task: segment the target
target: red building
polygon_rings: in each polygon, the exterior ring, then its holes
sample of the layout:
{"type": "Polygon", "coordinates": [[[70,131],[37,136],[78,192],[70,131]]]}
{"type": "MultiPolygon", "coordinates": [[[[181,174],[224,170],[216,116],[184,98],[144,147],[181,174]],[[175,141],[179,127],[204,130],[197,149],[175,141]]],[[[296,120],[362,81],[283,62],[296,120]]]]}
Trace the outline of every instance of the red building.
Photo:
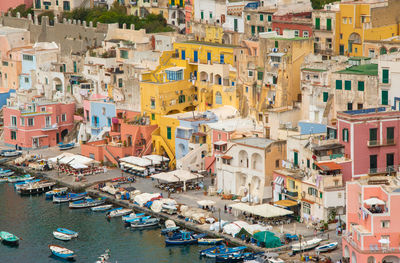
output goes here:
{"type": "Polygon", "coordinates": [[[312,12],[288,13],[282,13],[278,11],[273,15],[272,20],[272,26],[273,30],[277,32],[279,36],[282,35],[284,30],[295,30],[295,37],[312,37],[312,12]]]}

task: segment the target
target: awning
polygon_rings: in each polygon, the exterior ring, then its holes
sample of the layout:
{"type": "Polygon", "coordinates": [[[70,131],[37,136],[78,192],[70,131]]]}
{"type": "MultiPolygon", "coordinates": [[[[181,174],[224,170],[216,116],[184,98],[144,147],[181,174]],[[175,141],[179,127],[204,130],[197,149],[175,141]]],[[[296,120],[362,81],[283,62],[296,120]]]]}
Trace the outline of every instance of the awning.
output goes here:
{"type": "Polygon", "coordinates": [[[233,157],[228,155],[225,155],[220,158],[227,160],[233,159],[233,157]]]}
{"type": "Polygon", "coordinates": [[[31,138],[39,138],[48,137],[48,135],[40,135],[36,136],[32,136],[31,138]]]}
{"type": "Polygon", "coordinates": [[[199,200],[201,201],[197,201],[197,204],[201,206],[214,206],[215,204],[215,202],[211,200],[199,200]]]}
{"type": "Polygon", "coordinates": [[[274,181],[275,185],[276,184],[282,185],[284,181],[284,178],[280,176],[277,176],[274,181]]]}
{"type": "Polygon", "coordinates": [[[340,165],[335,162],[319,162],[321,163],[316,163],[317,166],[321,169],[325,171],[341,170],[342,169],[341,165],[340,165]]]}
{"type": "Polygon", "coordinates": [[[134,165],[144,167],[152,165],[152,161],[148,159],[138,157],[134,156],[130,156],[119,159],[121,162],[125,162],[134,165]]]}
{"type": "Polygon", "coordinates": [[[146,170],[146,168],[139,166],[131,164],[125,162],[121,162],[121,166],[122,165],[125,167],[127,167],[134,170],[138,171],[142,171],[146,170]]]}
{"type": "Polygon", "coordinates": [[[169,158],[159,155],[146,155],[141,157],[143,157],[143,158],[151,160],[154,162],[162,162],[169,161],[169,158]]]}
{"type": "Polygon", "coordinates": [[[287,215],[293,214],[293,212],[285,209],[274,206],[267,204],[263,204],[251,206],[247,204],[243,203],[236,203],[228,206],[233,208],[234,209],[244,211],[251,214],[256,215],[267,218],[284,216],[287,215]]]}
{"type": "Polygon", "coordinates": [[[206,133],[200,132],[196,132],[192,134],[195,136],[206,136],[206,133]]]}
{"type": "Polygon", "coordinates": [[[151,175],[151,179],[152,178],[164,181],[171,183],[176,182],[184,182],[200,178],[203,178],[203,176],[199,174],[191,173],[190,171],[182,170],[175,170],[173,171],[160,173],[158,174],[151,175]]]}
{"type": "Polygon", "coordinates": [[[218,141],[213,143],[215,144],[213,145],[224,145],[228,143],[224,141],[218,141]]]}
{"type": "Polygon", "coordinates": [[[285,55],[285,53],[269,53],[268,56],[281,57],[285,55]]]}
{"type": "Polygon", "coordinates": [[[179,126],[178,125],[177,129],[190,131],[193,130],[192,128],[179,126]]]}
{"type": "Polygon", "coordinates": [[[377,198],[370,198],[363,201],[363,202],[368,205],[385,205],[385,202],[384,201],[377,198]]]}
{"type": "Polygon", "coordinates": [[[80,163],[72,163],[70,166],[75,169],[85,169],[89,167],[85,165],[80,163]]]}
{"type": "Polygon", "coordinates": [[[279,206],[286,207],[290,207],[299,205],[296,201],[290,200],[280,200],[275,202],[274,203],[274,204],[279,206]]]}

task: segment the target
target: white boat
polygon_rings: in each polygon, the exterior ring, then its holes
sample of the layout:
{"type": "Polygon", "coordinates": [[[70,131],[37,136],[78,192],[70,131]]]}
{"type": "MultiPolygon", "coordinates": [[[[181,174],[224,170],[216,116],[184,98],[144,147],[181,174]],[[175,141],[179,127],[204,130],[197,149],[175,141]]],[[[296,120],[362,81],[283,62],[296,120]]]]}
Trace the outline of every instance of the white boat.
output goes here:
{"type": "Polygon", "coordinates": [[[316,247],[315,250],[317,252],[328,252],[333,250],[337,248],[338,244],[338,242],[334,242],[327,244],[316,247]]]}
{"type": "Polygon", "coordinates": [[[20,155],[23,153],[20,151],[5,151],[7,152],[3,152],[2,155],[2,156],[7,157],[15,157],[20,155]]]}
{"type": "Polygon", "coordinates": [[[292,246],[292,251],[294,252],[298,252],[311,249],[317,247],[320,243],[323,240],[319,238],[314,238],[312,239],[307,241],[303,241],[295,243],[292,246]]]}
{"type": "Polygon", "coordinates": [[[129,214],[133,211],[130,209],[115,209],[117,210],[112,210],[108,212],[106,216],[109,218],[114,217],[124,216],[129,214]]]}
{"type": "Polygon", "coordinates": [[[92,207],[91,210],[94,211],[100,212],[102,211],[106,211],[112,208],[114,206],[111,204],[106,204],[108,205],[103,205],[95,207],[92,207]]]}
{"type": "Polygon", "coordinates": [[[57,231],[54,231],[53,234],[54,238],[58,239],[59,240],[68,241],[72,239],[73,237],[72,235],[68,235],[57,231]]]}

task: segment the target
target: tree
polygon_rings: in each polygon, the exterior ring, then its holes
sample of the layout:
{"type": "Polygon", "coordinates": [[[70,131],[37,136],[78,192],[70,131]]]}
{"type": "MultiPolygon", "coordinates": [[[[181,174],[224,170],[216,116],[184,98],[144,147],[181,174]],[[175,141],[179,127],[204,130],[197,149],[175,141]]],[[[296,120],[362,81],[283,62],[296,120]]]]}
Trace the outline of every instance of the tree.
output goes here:
{"type": "Polygon", "coordinates": [[[14,8],[14,9],[11,8],[7,11],[10,11],[12,16],[15,17],[16,17],[18,12],[19,12],[21,17],[27,17],[29,13],[33,14],[32,6],[28,8],[27,8],[25,4],[21,4],[14,8]]]}
{"type": "Polygon", "coordinates": [[[336,0],[311,0],[313,10],[314,9],[323,9],[323,7],[327,4],[338,1],[336,0]]]}

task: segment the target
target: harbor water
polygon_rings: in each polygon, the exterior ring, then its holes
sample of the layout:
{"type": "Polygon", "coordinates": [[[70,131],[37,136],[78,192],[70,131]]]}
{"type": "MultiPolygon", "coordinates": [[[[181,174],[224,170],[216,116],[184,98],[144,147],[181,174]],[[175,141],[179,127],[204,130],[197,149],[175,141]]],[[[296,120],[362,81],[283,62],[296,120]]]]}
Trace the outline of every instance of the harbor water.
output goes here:
{"type": "Polygon", "coordinates": [[[49,243],[63,246],[75,251],[77,256],[76,262],[92,263],[107,249],[111,249],[111,262],[125,263],[132,262],[144,263],[169,262],[179,263],[200,262],[207,262],[199,259],[199,251],[205,247],[197,246],[165,247],[164,238],[160,234],[160,229],[138,230],[133,231],[125,228],[120,217],[107,221],[104,213],[93,212],[88,209],[80,210],[69,209],[67,204],[54,204],[50,201],[45,199],[45,195],[33,196],[21,196],[16,193],[12,184],[2,183],[0,187],[0,231],[6,231],[21,237],[19,247],[9,247],[0,243],[0,263],[32,263],[61,262],[52,256],[48,247],[49,243]],[[54,239],[52,232],[59,227],[63,227],[79,232],[79,238],[66,242],[54,239]]]}

